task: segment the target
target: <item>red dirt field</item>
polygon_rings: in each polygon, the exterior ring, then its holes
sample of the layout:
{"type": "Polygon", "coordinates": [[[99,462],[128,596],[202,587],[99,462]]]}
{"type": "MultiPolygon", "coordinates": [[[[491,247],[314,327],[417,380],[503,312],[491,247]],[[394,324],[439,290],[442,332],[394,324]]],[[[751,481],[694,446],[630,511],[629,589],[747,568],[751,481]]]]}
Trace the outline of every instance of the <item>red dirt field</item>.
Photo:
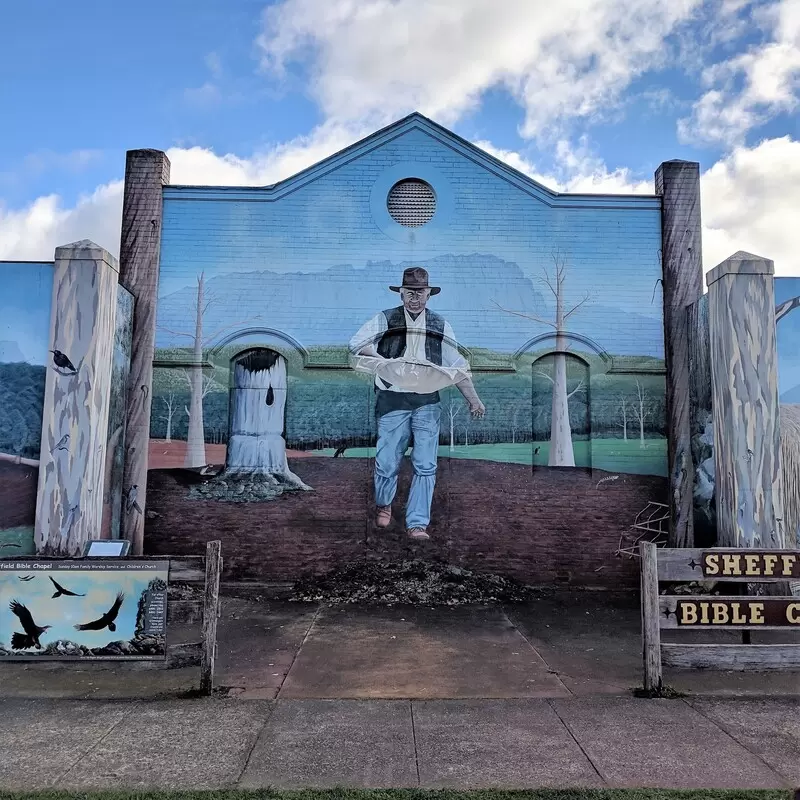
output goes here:
{"type": "MultiPolygon", "coordinates": [[[[190,499],[191,484],[209,479],[187,470],[151,470],[148,483],[145,552],[153,554],[200,554],[208,540],[221,539],[226,580],[265,581],[292,581],[306,573],[323,573],[365,557],[396,559],[421,557],[509,576],[531,583],[608,587],[635,586],[638,580],[638,563],[614,556],[621,536],[649,501],[666,501],[667,479],[653,476],[628,475],[597,485],[609,472],[528,467],[524,465],[440,458],[429,542],[415,543],[408,539],[401,519],[382,532],[372,524],[372,460],[311,457],[290,461],[291,469],[315,490],[311,492],[288,493],[268,502],[237,503],[190,499]]],[[[394,514],[401,513],[410,482],[410,466],[405,459],[394,514]]]]}
{"type": "Polygon", "coordinates": [[[38,482],[38,467],[0,461],[0,529],[34,525],[36,506],[36,498],[38,482]]]}
{"type": "MultiPolygon", "coordinates": [[[[169,442],[165,440],[149,439],[149,469],[160,469],[183,468],[187,446],[186,441],[174,440],[169,442]]],[[[206,458],[208,464],[220,465],[225,463],[227,446],[223,444],[206,444],[206,458]]],[[[298,458],[307,457],[306,452],[289,450],[287,454],[289,458],[298,458]]]]}

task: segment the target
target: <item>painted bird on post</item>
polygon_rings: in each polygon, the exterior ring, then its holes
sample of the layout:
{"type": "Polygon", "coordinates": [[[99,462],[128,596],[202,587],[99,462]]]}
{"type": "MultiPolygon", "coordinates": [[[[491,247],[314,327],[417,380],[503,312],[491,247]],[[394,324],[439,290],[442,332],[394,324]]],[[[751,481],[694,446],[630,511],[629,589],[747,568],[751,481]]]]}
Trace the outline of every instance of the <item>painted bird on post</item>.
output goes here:
{"type": "Polygon", "coordinates": [[[62,375],[77,375],[77,370],[68,357],[58,349],[49,351],[53,356],[53,362],[55,371],[62,375]]]}

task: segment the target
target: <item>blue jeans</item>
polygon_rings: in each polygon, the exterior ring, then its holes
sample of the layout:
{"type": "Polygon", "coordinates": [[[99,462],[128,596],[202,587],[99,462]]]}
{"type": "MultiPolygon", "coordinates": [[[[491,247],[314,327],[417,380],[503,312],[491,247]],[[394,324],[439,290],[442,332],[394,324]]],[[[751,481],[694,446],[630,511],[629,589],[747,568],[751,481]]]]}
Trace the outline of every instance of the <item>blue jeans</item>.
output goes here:
{"type": "Polygon", "coordinates": [[[396,493],[399,469],[413,432],[414,443],[411,459],[414,472],[406,511],[406,524],[408,528],[425,527],[430,523],[430,512],[436,476],[441,407],[438,403],[423,406],[414,410],[395,410],[379,417],[374,481],[376,505],[380,507],[391,505],[396,493]]]}

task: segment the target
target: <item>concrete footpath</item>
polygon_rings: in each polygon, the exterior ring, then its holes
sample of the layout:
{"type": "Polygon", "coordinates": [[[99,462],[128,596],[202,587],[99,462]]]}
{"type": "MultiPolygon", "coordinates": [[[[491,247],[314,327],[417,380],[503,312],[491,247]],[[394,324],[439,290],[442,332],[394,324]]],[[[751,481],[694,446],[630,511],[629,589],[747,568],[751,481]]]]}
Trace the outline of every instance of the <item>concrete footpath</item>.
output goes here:
{"type": "MultiPolygon", "coordinates": [[[[665,683],[685,695],[683,699],[647,700],[632,696],[642,680],[640,614],[636,597],[564,593],[522,605],[450,607],[335,607],[226,596],[219,628],[215,699],[185,699],[198,680],[198,668],[141,670],[128,663],[0,662],[0,789],[140,787],[179,788],[262,787],[703,787],[800,787],[800,673],[665,672],[665,683]]],[[[754,632],[754,642],[769,642],[770,632],[754,632]]],[[[184,632],[173,626],[169,638],[177,642],[184,632]]]]}
{"type": "Polygon", "coordinates": [[[308,700],[244,701],[237,699],[119,701],[6,698],[0,701],[0,789],[105,788],[347,787],[504,788],[564,787],[789,788],[800,786],[800,698],[708,698],[649,700],[620,696],[473,700],[308,700]]]}

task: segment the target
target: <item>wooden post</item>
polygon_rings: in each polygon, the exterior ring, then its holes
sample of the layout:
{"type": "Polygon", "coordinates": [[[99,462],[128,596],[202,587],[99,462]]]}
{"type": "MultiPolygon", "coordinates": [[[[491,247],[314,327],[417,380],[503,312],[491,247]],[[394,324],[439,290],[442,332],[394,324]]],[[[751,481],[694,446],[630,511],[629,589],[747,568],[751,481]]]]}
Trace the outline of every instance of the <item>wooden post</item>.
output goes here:
{"type": "Polygon", "coordinates": [[[646,691],[660,693],[662,688],[662,673],[659,616],[659,596],[657,562],[657,546],[650,542],[640,542],[641,569],[640,578],[642,633],[644,672],[644,687],[646,691]]]}
{"type": "Polygon", "coordinates": [[[131,541],[131,555],[141,555],[143,549],[150,421],[152,394],[152,365],[154,353],[155,329],[163,204],[162,188],[169,182],[170,163],[165,154],[156,150],[132,150],[127,153],[123,204],[120,255],[120,281],[133,295],[135,301],[126,413],[126,441],[123,488],[126,495],[135,487],[137,503],[124,513],[122,519],[123,537],[131,541]]]}
{"type": "Polygon", "coordinates": [[[56,249],[49,346],[50,352],[45,387],[35,530],[36,553],[60,556],[79,556],[87,539],[100,537],[102,527],[108,443],[109,406],[112,387],[112,358],[115,340],[118,281],[118,264],[114,257],[94,243],[86,240],[56,249]]]}
{"type": "Polygon", "coordinates": [[[779,401],[778,396],[773,261],[739,251],[712,270],[708,276],[713,406],[714,412],[714,448],[716,483],[716,505],[719,546],[776,549],[785,547],[780,480],[779,401]]]}
{"type": "Polygon", "coordinates": [[[689,352],[686,307],[701,298],[703,283],[701,239],[699,163],[673,160],[661,164],[655,174],[656,193],[662,197],[662,267],[664,310],[668,452],[670,483],[670,518],[669,541],[671,547],[692,547],[694,542],[692,493],[693,479],[689,401],[689,352]]]}
{"type": "Polygon", "coordinates": [[[690,374],[690,408],[691,442],[693,466],[694,546],[713,546],[716,541],[716,519],[714,507],[714,490],[715,480],[713,450],[713,418],[708,310],[708,297],[705,295],[687,308],[688,339],[690,374]]]}
{"type": "Polygon", "coordinates": [[[220,540],[207,543],[206,560],[205,595],[204,599],[202,633],[202,651],[200,689],[201,694],[211,696],[213,689],[215,657],[216,653],[217,623],[219,614],[219,590],[222,567],[221,546],[220,540]]]}

